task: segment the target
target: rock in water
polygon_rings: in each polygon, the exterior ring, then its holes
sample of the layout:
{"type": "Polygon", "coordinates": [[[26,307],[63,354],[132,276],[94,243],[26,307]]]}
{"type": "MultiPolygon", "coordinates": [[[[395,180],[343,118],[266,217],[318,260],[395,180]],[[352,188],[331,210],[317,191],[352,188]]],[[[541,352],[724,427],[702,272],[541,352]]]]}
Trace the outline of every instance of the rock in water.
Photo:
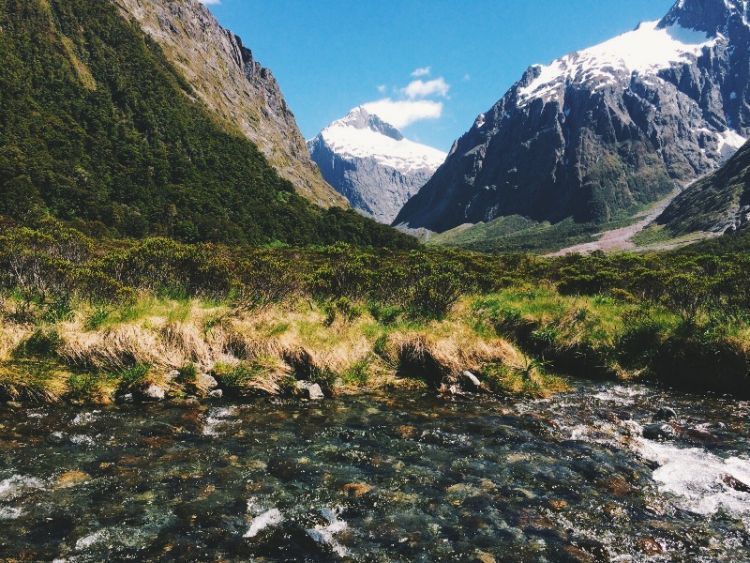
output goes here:
{"type": "Polygon", "coordinates": [[[676,436],[676,431],[671,425],[663,423],[657,423],[644,426],[643,431],[643,436],[648,439],[653,440],[660,440],[658,441],[674,439],[676,436]]]}
{"type": "Polygon", "coordinates": [[[680,0],[663,20],[643,23],[637,29],[594,47],[562,57],[546,66],[535,65],[454,144],[447,158],[429,182],[403,207],[394,224],[441,232],[469,223],[487,222],[502,216],[520,215],[535,220],[557,222],[570,217],[580,222],[605,222],[636,204],[655,200],[718,167],[738,149],[750,135],[750,73],[746,70],[750,46],[750,4],[741,0],[680,0]]]}
{"type": "Polygon", "coordinates": [[[677,414],[675,410],[669,407],[660,407],[654,416],[654,421],[661,421],[668,422],[677,418],[677,414]]]}
{"type": "Polygon", "coordinates": [[[295,384],[295,395],[311,400],[321,400],[325,398],[325,396],[319,384],[306,381],[297,381],[295,384]]]}
{"type": "Polygon", "coordinates": [[[307,144],[311,154],[325,178],[336,190],[347,198],[353,207],[371,216],[379,222],[390,224],[403,206],[429,179],[445,158],[445,152],[408,140],[394,127],[361,106],[352,110],[346,117],[331,124],[307,144]]]}

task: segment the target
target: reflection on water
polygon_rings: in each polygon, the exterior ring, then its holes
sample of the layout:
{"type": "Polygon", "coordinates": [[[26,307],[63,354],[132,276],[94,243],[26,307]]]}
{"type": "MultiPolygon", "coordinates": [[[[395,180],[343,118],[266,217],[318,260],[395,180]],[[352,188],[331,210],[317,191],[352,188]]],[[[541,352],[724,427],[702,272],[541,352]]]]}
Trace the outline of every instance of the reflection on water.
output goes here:
{"type": "Polygon", "coordinates": [[[280,401],[188,408],[141,406],[95,411],[48,409],[0,413],[0,558],[83,561],[108,559],[227,560],[245,559],[268,560],[467,561],[733,561],[747,560],[750,543],[750,480],[748,404],[721,398],[702,399],[638,387],[626,388],[608,384],[582,384],[576,391],[547,400],[501,401],[480,397],[455,402],[424,396],[346,398],[317,404],[280,401]]]}

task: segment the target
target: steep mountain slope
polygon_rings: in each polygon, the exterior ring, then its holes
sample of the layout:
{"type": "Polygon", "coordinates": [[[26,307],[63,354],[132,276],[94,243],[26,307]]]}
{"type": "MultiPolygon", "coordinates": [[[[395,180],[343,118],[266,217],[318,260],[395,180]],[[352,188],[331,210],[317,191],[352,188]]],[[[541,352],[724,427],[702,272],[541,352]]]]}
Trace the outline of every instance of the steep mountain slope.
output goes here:
{"type": "Polygon", "coordinates": [[[384,122],[378,116],[369,114],[362,106],[352,110],[346,117],[331,124],[312,140],[308,142],[308,147],[324,178],[356,208],[372,216],[380,222],[391,223],[408,199],[416,193],[429,179],[445,158],[445,152],[408,140],[394,127],[384,122]]]}
{"type": "Polygon", "coordinates": [[[750,143],[747,143],[719,170],[695,183],[677,197],[657,220],[657,224],[664,225],[670,234],[679,235],[700,231],[723,233],[728,231],[732,232],[745,228],[750,222],[750,143]]]}
{"type": "Polygon", "coordinates": [[[208,10],[196,0],[114,0],[123,13],[132,18],[160,45],[167,58],[180,72],[201,100],[221,118],[227,127],[233,130],[238,129],[259,147],[270,163],[287,179],[293,183],[300,194],[317,204],[327,208],[332,205],[346,206],[346,201],[325,183],[309,158],[302,135],[277,83],[270,70],[261,66],[253,57],[252,52],[243,46],[241,39],[222,27],[208,10]]]}
{"type": "Polygon", "coordinates": [[[741,0],[679,0],[662,21],[643,23],[636,30],[587,50],[568,55],[547,66],[533,66],[489,111],[479,116],[470,131],[456,142],[446,161],[424,188],[403,209],[394,223],[441,232],[466,223],[486,222],[502,216],[519,215],[535,220],[558,222],[570,217],[579,223],[601,223],[617,219],[714,169],[740,147],[750,132],[750,88],[748,4],[741,0]]]}
{"type": "Polygon", "coordinates": [[[112,2],[99,0],[0,0],[0,157],[0,214],[26,223],[49,214],[94,232],[133,236],[162,234],[188,241],[198,240],[257,243],[279,240],[291,243],[313,243],[346,240],[356,243],[410,245],[410,241],[353,212],[335,208],[324,211],[296,194],[291,183],[281,178],[252,143],[240,134],[228,134],[154,43],[137,26],[122,17],[112,2]]]}

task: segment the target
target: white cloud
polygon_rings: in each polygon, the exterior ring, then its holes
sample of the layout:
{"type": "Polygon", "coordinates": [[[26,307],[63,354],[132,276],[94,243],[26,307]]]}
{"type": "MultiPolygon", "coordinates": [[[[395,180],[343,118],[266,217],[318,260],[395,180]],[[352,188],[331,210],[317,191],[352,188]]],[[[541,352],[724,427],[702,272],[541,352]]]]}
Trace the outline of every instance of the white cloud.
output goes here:
{"type": "Polygon", "coordinates": [[[205,5],[217,5],[221,4],[221,0],[199,0],[199,2],[205,5]]]}
{"type": "Polygon", "coordinates": [[[387,88],[388,87],[384,84],[382,84],[377,86],[377,91],[382,94],[383,94],[386,92],[387,88]]]}
{"type": "Polygon", "coordinates": [[[414,70],[411,74],[412,77],[417,78],[427,76],[431,73],[431,68],[432,67],[429,66],[425,67],[421,67],[414,70]]]}
{"type": "Polygon", "coordinates": [[[445,82],[444,78],[440,77],[433,80],[426,81],[420,80],[414,80],[401,91],[410,99],[423,98],[435,95],[443,97],[446,97],[451,86],[445,82]]]}
{"type": "Polygon", "coordinates": [[[367,111],[376,115],[385,121],[397,128],[403,128],[415,122],[430,119],[437,119],[442,116],[443,108],[443,103],[429,100],[394,100],[389,97],[362,105],[367,111]]]}

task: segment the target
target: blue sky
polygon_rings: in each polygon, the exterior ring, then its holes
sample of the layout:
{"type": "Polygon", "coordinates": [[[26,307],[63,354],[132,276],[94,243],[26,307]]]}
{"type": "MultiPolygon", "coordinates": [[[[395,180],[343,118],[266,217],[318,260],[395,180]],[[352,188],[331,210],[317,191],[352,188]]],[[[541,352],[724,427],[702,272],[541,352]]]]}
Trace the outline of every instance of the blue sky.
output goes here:
{"type": "Polygon", "coordinates": [[[445,150],[470,127],[477,115],[492,106],[532,63],[546,63],[566,53],[592,45],[634,28],[638,21],[660,19],[675,0],[235,0],[205,0],[223,25],[240,35],[259,61],[274,72],[306,138],[313,137],[319,130],[357,105],[380,101],[379,107],[411,138],[445,150]]]}

